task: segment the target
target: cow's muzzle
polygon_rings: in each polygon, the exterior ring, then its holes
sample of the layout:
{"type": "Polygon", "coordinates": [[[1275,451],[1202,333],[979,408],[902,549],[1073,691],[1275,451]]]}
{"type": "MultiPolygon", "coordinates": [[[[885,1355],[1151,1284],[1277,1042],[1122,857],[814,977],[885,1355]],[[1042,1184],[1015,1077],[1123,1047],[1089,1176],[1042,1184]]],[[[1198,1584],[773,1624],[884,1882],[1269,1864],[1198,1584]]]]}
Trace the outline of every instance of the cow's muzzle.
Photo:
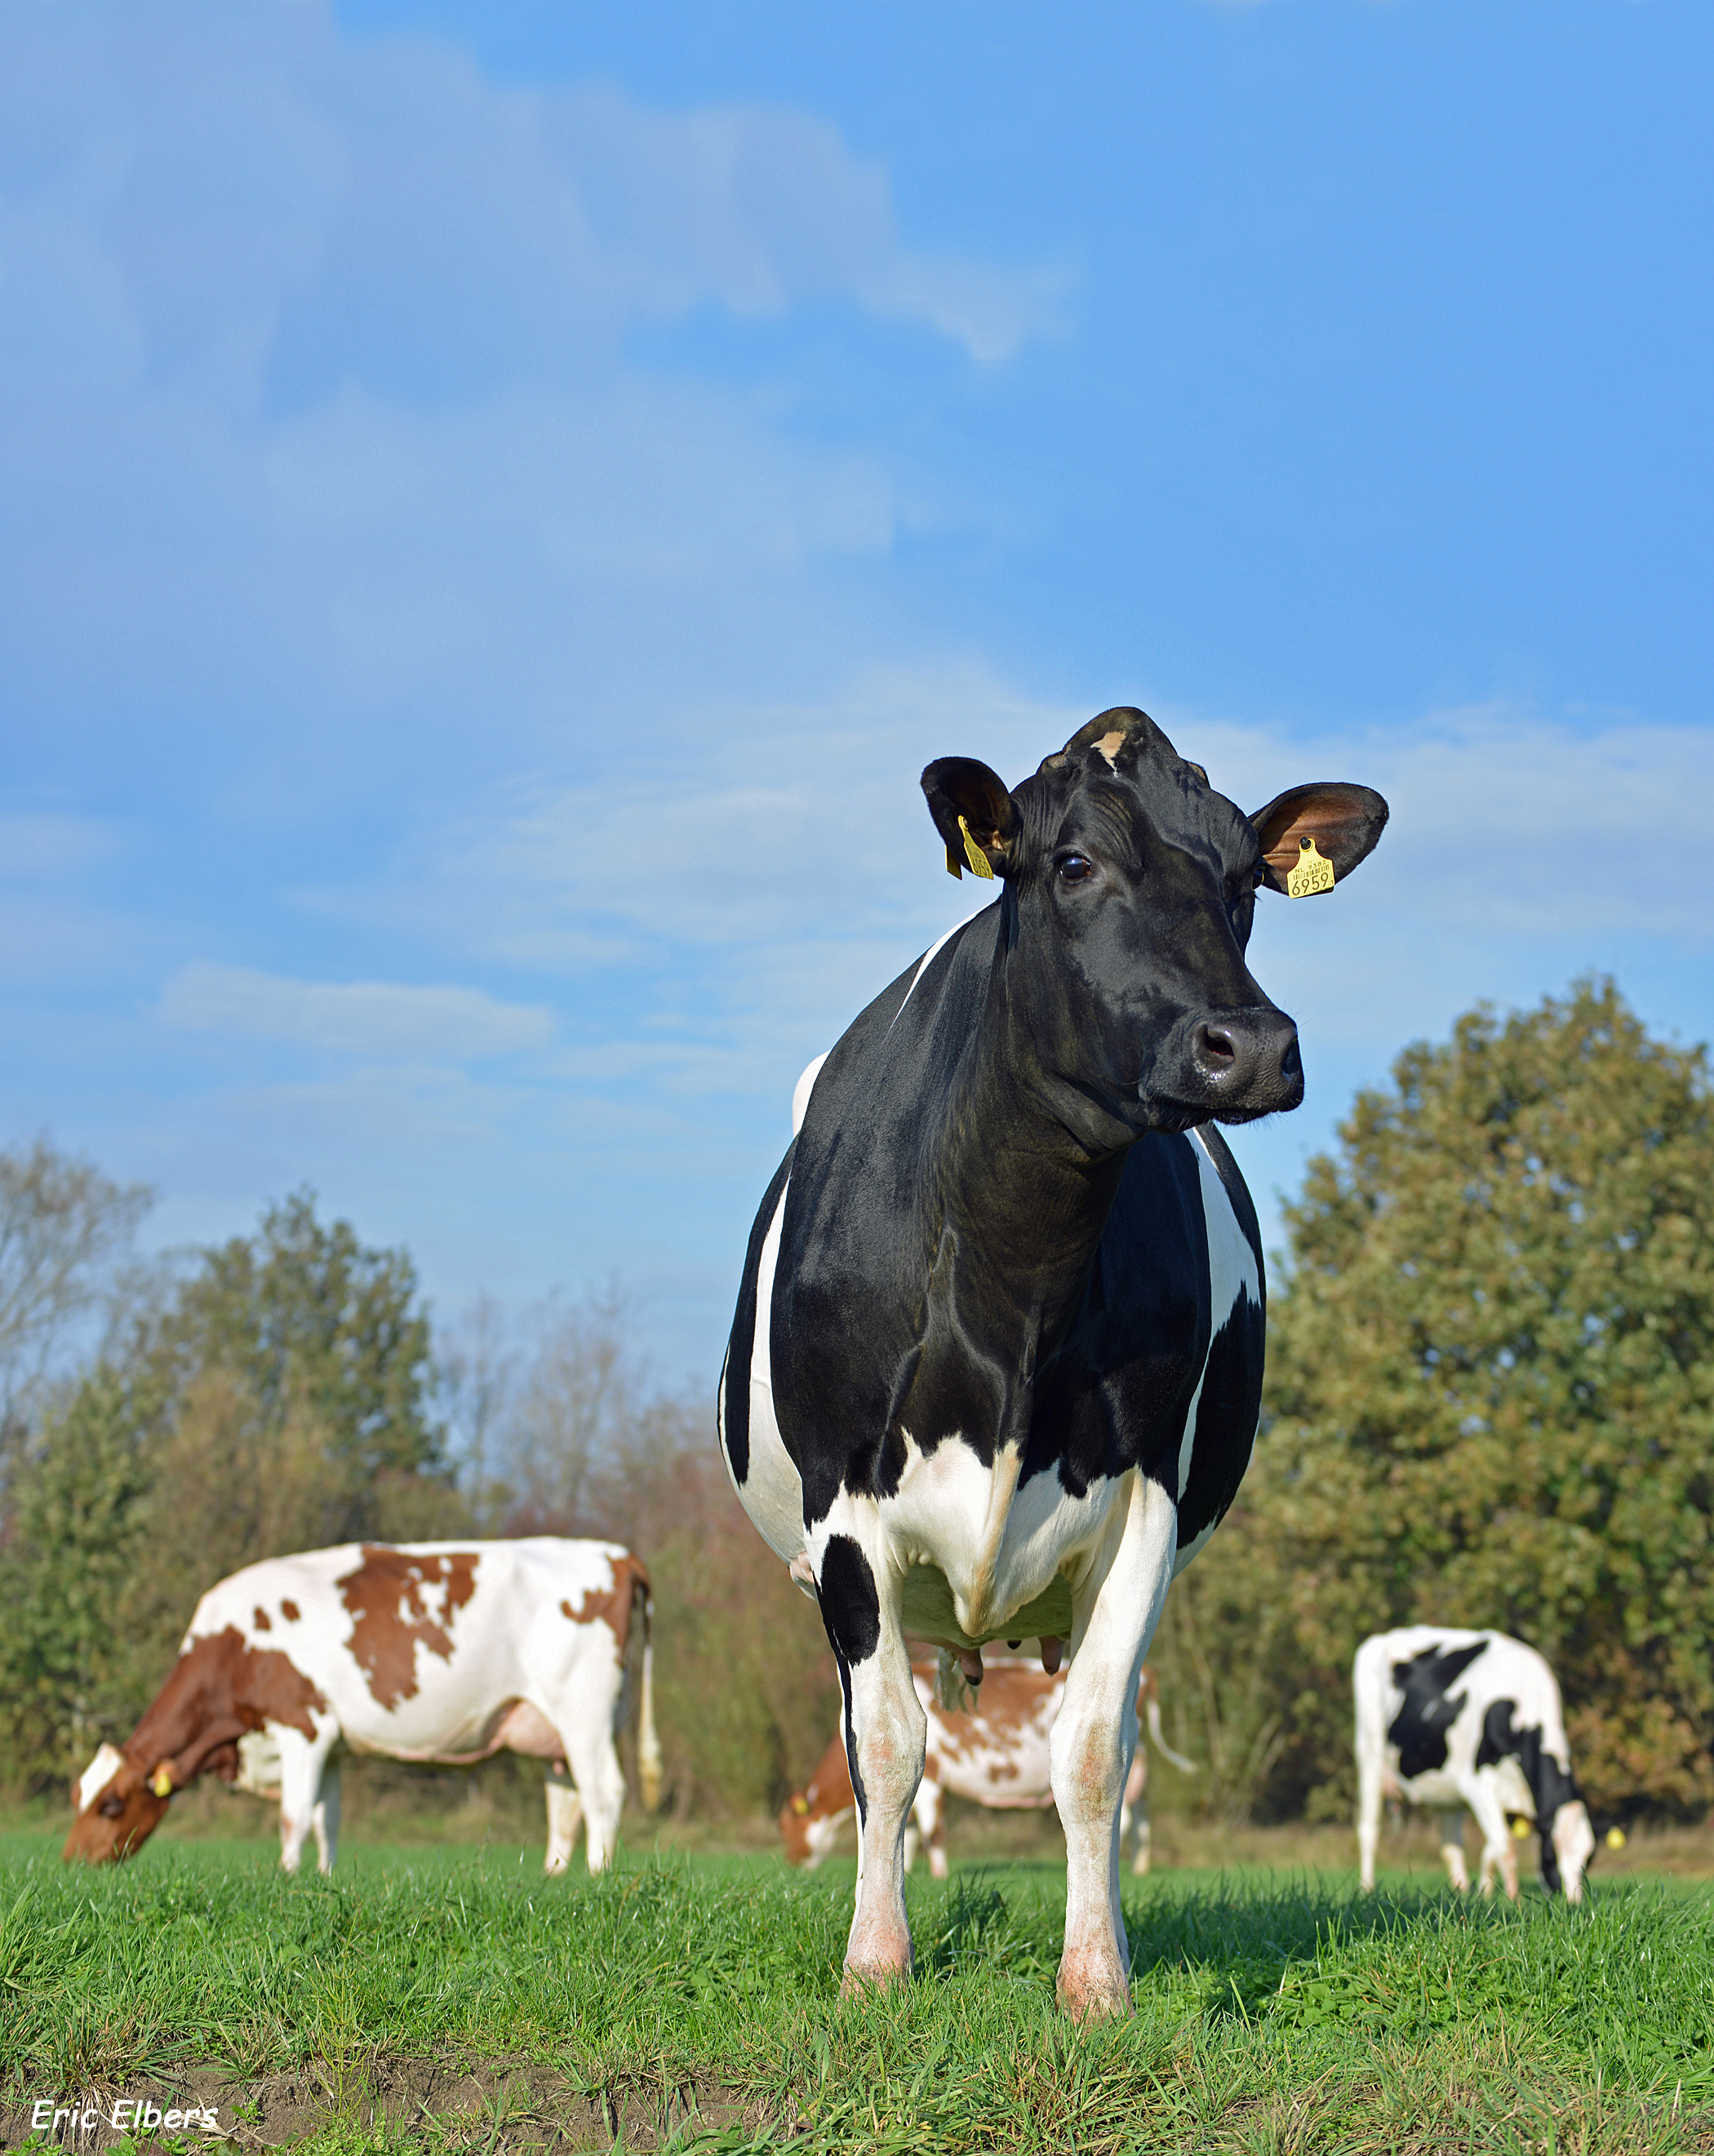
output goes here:
{"type": "Polygon", "coordinates": [[[1285,1014],[1266,1007],[1206,1012],[1180,1022],[1173,1054],[1162,1074],[1173,1094],[1221,1122],[1238,1122],[1298,1106],[1304,1096],[1304,1079],[1296,1024],[1285,1014]]]}

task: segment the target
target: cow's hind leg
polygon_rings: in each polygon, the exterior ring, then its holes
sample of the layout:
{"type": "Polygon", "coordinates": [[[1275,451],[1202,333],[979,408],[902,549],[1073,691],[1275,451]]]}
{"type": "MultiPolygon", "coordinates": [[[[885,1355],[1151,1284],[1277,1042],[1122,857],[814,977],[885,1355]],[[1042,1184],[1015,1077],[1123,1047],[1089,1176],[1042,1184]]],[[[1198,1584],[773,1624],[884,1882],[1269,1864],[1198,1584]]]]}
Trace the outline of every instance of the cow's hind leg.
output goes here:
{"type": "Polygon", "coordinates": [[[1063,1703],[1049,1738],[1052,1784],[1067,1843],[1068,1889],[1065,1939],[1057,1985],[1060,2004],[1077,2017],[1131,2012],[1128,1948],[1119,1902],[1121,1806],[1137,1737],[1136,1701],[1142,1664],[1164,1601],[1176,1551],[1176,1509],[1162,1486],[1133,1471],[1128,1494],[1120,1493],[1104,1540],[1085,1578],[1074,1588],[1072,1656],[1063,1703]]]}
{"type": "Polygon", "coordinates": [[[911,1946],[904,1899],[904,1835],[923,1771],[927,1731],[926,1717],[915,1690],[900,1616],[901,1574],[887,1560],[872,1508],[839,1504],[833,1515],[835,1525],[814,1553],[818,1598],[839,1669],[844,1703],[844,1734],[860,1821],[856,1902],[845,1960],[844,1989],[893,1982],[911,1971],[911,1946]]]}
{"type": "Polygon", "coordinates": [[[582,1801],[567,1776],[563,1765],[552,1762],[544,1788],[547,1820],[547,1838],[544,1869],[550,1876],[562,1873],[568,1868],[582,1813],[582,1801]]]}

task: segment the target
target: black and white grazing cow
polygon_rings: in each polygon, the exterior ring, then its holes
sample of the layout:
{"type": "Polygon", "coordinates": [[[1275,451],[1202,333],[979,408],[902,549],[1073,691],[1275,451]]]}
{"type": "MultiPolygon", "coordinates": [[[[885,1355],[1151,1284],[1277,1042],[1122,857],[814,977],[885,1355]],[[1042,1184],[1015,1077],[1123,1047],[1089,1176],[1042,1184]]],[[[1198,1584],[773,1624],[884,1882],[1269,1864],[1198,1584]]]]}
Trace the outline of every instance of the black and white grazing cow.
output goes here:
{"type": "Polygon", "coordinates": [[[1382,1800],[1393,1794],[1439,1811],[1442,1857],[1455,1889],[1468,1888],[1462,1839],[1464,1807],[1474,1813],[1484,1835],[1479,1891],[1489,1894],[1496,1868],[1511,1899],[1518,1896],[1516,1855],[1506,1826],[1508,1813],[1537,1821],[1544,1888],[1576,1904],[1582,1897],[1583,1873],[1596,1848],[1593,1831],[1573,1777],[1558,1687],[1549,1666],[1535,1650],[1501,1633],[1418,1625],[1370,1636],[1358,1649],[1353,1666],[1359,1799],[1357,1823],[1362,1887],[1372,1890],[1382,1800]]]}
{"type": "Polygon", "coordinates": [[[1303,1091],[1296,1028],[1253,981],[1244,960],[1257,887],[1327,888],[1371,850],[1388,814],[1378,794],[1351,784],[1301,786],[1248,819],[1137,709],[1096,718],[1013,792],[980,762],[942,758],[921,779],[949,865],[1003,879],[998,902],[949,932],[865,1010],[825,1059],[752,1229],[721,1391],[721,1438],[735,1488],[762,1535],[817,1595],[839,1667],[862,1831],[846,1984],[890,1980],[911,1963],[903,1896],[903,1835],[924,1760],[925,1713],[912,1682],[907,1633],[957,1653],[974,1675],[983,1642],[1039,1637],[1049,1667],[1069,1639],[1072,1670],[1052,1736],[1053,1789],[1067,1838],[1069,1899],[1059,1996],[1073,2012],[1129,2011],[1128,1951],[1119,1908],[1118,1819],[1137,1736],[1138,1674],[1171,1578],[1213,1532],[1245,1471],[1257,1420],[1264,1340],[1262,1259],[1253,1206],[1215,1125],[1296,1106],[1303,1091]]]}

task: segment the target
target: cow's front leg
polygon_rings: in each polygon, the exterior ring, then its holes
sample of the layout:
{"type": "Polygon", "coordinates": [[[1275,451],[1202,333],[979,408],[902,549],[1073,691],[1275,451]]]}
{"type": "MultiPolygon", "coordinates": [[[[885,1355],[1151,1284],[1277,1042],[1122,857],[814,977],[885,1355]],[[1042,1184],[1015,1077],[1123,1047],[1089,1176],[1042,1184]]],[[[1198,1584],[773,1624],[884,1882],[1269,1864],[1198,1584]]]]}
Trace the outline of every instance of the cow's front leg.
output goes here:
{"type": "MultiPolygon", "coordinates": [[[[943,1793],[932,1774],[925,1773],[916,1795],[912,1813],[928,1853],[931,1876],[938,1880],[948,1876],[948,1863],[945,1847],[943,1793]]],[[[906,1870],[910,1867],[911,1830],[906,1829],[906,1870]]]]}
{"type": "Polygon", "coordinates": [[[547,1838],[544,1869],[549,1876],[562,1873],[568,1869],[582,1814],[582,1799],[567,1778],[563,1766],[552,1762],[544,1786],[547,1820],[547,1838]]]}
{"type": "Polygon", "coordinates": [[[1466,1786],[1466,1799],[1484,1837],[1477,1889],[1483,1897],[1491,1896],[1494,1876],[1497,1870],[1509,1900],[1517,1901],[1519,1891],[1516,1846],[1510,1831],[1504,1810],[1491,1775],[1478,1773],[1466,1786]]]}
{"type": "Polygon", "coordinates": [[[1133,1876],[1147,1876],[1152,1866],[1152,1823],[1146,1798],[1147,1761],[1140,1734],[1121,1798],[1120,1837],[1121,1850],[1135,1829],[1134,1852],[1132,1866],[1133,1876]]]}
{"type": "Polygon", "coordinates": [[[312,1831],[316,1833],[321,1871],[331,1871],[337,1835],[338,1798],[336,1788],[331,1835],[329,1830],[322,1787],[324,1774],[339,1736],[338,1726],[330,1717],[325,1722],[311,1710],[317,1728],[315,1737],[305,1737],[300,1730],[269,1724],[280,1753],[281,1866],[290,1874],[299,1870],[305,1844],[312,1831]]]}
{"type": "Polygon", "coordinates": [[[1136,1701],[1142,1662],[1164,1602],[1176,1550],[1176,1508],[1162,1487],[1134,1471],[1090,1572],[1074,1590],[1072,1656],[1065,1697],[1050,1737],[1051,1780],[1067,1843],[1068,1885],[1065,1938],[1057,1987],[1061,2005],[1079,2018],[1131,2011],[1128,1947],[1119,1901],[1121,1804],[1138,1735],[1136,1701]]]}
{"type": "Polygon", "coordinates": [[[903,1571],[890,1562],[870,1508],[840,1507],[815,1558],[818,1598],[838,1665],[844,1702],[844,1734],[859,1819],[858,1876],[855,1907],[844,1964],[846,1992],[869,1984],[887,1984],[909,1974],[912,1952],[904,1899],[904,1835],[924,1767],[927,1727],[926,1715],[915,1689],[901,1620],[903,1571]]]}
{"type": "Polygon", "coordinates": [[[1464,1807],[1442,1809],[1438,1814],[1439,1854],[1452,1887],[1460,1893],[1467,1891],[1470,1883],[1464,1852],[1464,1807]]]}

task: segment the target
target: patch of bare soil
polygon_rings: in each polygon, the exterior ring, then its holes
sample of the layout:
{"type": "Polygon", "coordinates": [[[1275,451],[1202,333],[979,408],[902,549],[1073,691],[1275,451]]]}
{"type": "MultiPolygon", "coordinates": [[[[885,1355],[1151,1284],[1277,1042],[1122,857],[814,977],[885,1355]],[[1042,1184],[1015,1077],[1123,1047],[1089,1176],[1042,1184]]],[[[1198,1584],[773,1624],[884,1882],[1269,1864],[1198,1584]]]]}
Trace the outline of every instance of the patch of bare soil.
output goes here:
{"type": "Polygon", "coordinates": [[[339,2061],[317,2061],[290,2072],[241,2081],[220,2070],[191,2068],[171,2076],[140,2076],[121,2087],[69,2092],[8,2088],[0,2092],[0,2150],[49,2148],[97,2155],[119,2146],[167,2153],[198,2148],[249,2150],[288,2148],[336,2123],[366,2128],[382,2123],[451,2156],[479,2148],[485,2156],[579,2156],[584,2151],[652,2151],[685,2131],[760,2130],[767,2123],[766,2109],[711,2082],[589,2092],[551,2066],[526,2061],[485,2062],[372,2056],[339,2061]],[[213,2113],[212,2131],[199,2114],[213,2113]]]}

